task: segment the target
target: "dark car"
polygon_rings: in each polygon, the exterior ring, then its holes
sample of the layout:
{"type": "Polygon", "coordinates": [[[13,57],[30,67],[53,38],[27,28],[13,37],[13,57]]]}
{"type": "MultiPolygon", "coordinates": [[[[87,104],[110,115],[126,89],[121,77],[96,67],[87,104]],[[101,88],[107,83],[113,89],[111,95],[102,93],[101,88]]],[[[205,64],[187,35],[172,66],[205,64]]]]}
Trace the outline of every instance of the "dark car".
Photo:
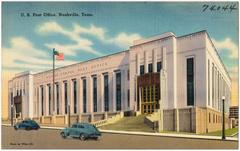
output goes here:
{"type": "Polygon", "coordinates": [[[70,128],[64,128],[60,133],[63,138],[70,137],[79,138],[80,140],[84,140],[88,138],[99,139],[97,138],[102,135],[101,134],[100,132],[94,125],[86,123],[75,123],[77,124],[73,124],[70,128]]]}
{"type": "Polygon", "coordinates": [[[18,123],[14,125],[14,129],[16,130],[20,129],[29,130],[37,130],[41,127],[37,124],[38,123],[33,120],[23,120],[23,121],[18,123]]]}

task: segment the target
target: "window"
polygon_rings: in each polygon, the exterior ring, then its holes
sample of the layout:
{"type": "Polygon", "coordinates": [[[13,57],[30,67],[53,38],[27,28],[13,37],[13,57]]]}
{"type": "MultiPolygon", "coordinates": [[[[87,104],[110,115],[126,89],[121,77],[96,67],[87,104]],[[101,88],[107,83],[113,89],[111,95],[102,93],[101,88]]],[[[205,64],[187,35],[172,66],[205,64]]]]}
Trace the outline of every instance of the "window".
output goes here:
{"type": "Polygon", "coordinates": [[[151,64],[148,64],[148,72],[151,73],[153,72],[152,66],[152,62],[151,64]]]}
{"type": "Polygon", "coordinates": [[[144,73],[144,65],[140,65],[140,75],[143,75],[144,73]]]}
{"type": "Polygon", "coordinates": [[[48,88],[48,103],[49,111],[49,115],[51,115],[51,85],[49,83],[48,88]]]}
{"type": "Polygon", "coordinates": [[[108,75],[104,75],[104,111],[109,111],[109,92],[108,79],[108,75]]]}
{"type": "Polygon", "coordinates": [[[127,71],[127,78],[128,82],[130,78],[130,74],[128,69],[127,71]]]}
{"type": "Polygon", "coordinates": [[[77,111],[77,82],[75,79],[73,82],[73,93],[74,107],[74,112],[76,115],[77,111]]]}
{"type": "Polygon", "coordinates": [[[93,77],[93,111],[96,112],[97,112],[97,77],[93,77]]]}
{"type": "Polygon", "coordinates": [[[188,58],[187,61],[187,105],[189,106],[193,106],[194,104],[194,58],[188,58]]]}
{"type": "Polygon", "coordinates": [[[86,79],[83,79],[83,112],[86,113],[87,111],[87,107],[86,104],[87,106],[86,102],[87,104],[86,95],[87,95],[86,92],[86,79]]]}
{"type": "Polygon", "coordinates": [[[83,125],[79,125],[78,128],[84,128],[84,126],[83,125]]]}
{"type": "Polygon", "coordinates": [[[119,72],[117,73],[116,74],[116,109],[117,111],[121,110],[121,73],[119,72]]]}
{"type": "Polygon", "coordinates": [[[56,96],[57,110],[57,114],[59,114],[59,86],[60,85],[56,84],[56,96]]]}
{"type": "Polygon", "coordinates": [[[68,102],[67,89],[68,89],[67,86],[67,82],[64,82],[64,93],[65,107],[65,114],[69,113],[68,112],[67,107],[68,109],[68,102]]]}
{"type": "Polygon", "coordinates": [[[157,72],[161,72],[160,71],[162,68],[162,62],[157,62],[157,72]]]}
{"type": "Polygon", "coordinates": [[[42,117],[44,114],[44,103],[43,105],[44,101],[43,103],[44,99],[44,94],[43,96],[44,89],[42,85],[41,88],[41,107],[42,117]]]}

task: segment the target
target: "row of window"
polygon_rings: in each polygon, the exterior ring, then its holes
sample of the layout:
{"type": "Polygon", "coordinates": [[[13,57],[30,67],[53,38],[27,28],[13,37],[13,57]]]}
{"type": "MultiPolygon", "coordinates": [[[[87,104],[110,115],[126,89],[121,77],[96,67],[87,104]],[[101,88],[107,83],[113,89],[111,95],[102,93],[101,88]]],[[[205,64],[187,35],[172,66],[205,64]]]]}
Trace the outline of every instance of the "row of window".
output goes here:
{"type": "MultiPolygon", "coordinates": [[[[149,64],[148,65],[148,73],[152,73],[153,71],[153,64],[151,63],[149,64]]],[[[161,62],[157,62],[157,72],[161,72],[160,71],[162,68],[162,63],[161,62]]],[[[143,75],[145,73],[144,66],[145,65],[140,65],[140,75],[143,75]]]]}
{"type": "MultiPolygon", "coordinates": [[[[212,62],[212,67],[210,67],[210,60],[208,60],[208,106],[212,106],[214,108],[218,109],[220,112],[222,109],[221,101],[222,96],[226,96],[228,92],[226,93],[225,91],[227,87],[226,81],[224,80],[222,75],[217,68],[217,66],[213,63],[212,62]],[[212,90],[212,97],[210,91],[210,90],[212,90]],[[211,85],[210,80],[212,83],[212,87],[211,87],[210,83],[211,85]],[[212,103],[211,105],[211,101],[212,99],[212,103]],[[211,75],[209,74],[212,73],[211,75]]],[[[227,97],[226,99],[228,99],[227,97]]]]}
{"type": "MultiPolygon", "coordinates": [[[[209,123],[222,123],[222,116],[212,113],[213,114],[209,113],[209,123]]],[[[227,119],[224,121],[227,122],[227,119]]]]}
{"type": "Polygon", "coordinates": [[[17,91],[16,96],[21,96],[25,94],[25,89],[22,90],[22,89],[18,90],[17,91]]]}
{"type": "MultiPolygon", "coordinates": [[[[121,98],[121,73],[117,71],[116,76],[116,103],[116,110],[119,111],[121,110],[121,103],[122,105],[121,98]]],[[[104,75],[104,87],[103,85],[104,91],[103,95],[104,99],[104,111],[109,111],[109,77],[106,73],[106,75],[104,75]]],[[[93,88],[92,94],[93,98],[93,112],[97,112],[98,110],[97,106],[98,106],[97,102],[98,90],[97,85],[98,85],[96,76],[91,77],[93,81],[92,85],[93,84],[92,88],[93,88]]],[[[83,108],[83,113],[87,113],[87,81],[86,79],[82,79],[82,97],[83,105],[82,110],[83,108]]],[[[73,84],[73,112],[77,114],[77,82],[76,80],[72,80],[73,84]]],[[[64,113],[67,114],[68,112],[68,105],[69,100],[68,93],[68,83],[64,81],[64,113]]],[[[48,105],[49,115],[51,115],[52,114],[51,109],[51,105],[53,105],[53,111],[55,102],[51,102],[51,85],[48,85],[48,105]]],[[[59,103],[59,99],[60,95],[59,90],[59,85],[60,84],[56,83],[56,104],[56,113],[59,114],[59,108],[60,110],[59,103]]],[[[44,90],[43,86],[40,87],[41,103],[42,105],[41,110],[42,116],[44,112],[44,105],[43,107],[44,99],[44,90]]],[[[127,102],[128,107],[130,104],[129,100],[130,98],[130,92],[128,89],[127,102]]]]}

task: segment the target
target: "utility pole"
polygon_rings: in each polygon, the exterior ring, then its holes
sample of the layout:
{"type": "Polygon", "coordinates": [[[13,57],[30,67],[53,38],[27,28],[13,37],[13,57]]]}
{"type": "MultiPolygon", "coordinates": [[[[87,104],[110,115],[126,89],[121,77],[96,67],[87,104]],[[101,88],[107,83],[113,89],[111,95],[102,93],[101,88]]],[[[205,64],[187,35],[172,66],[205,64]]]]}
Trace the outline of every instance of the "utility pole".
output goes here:
{"type": "Polygon", "coordinates": [[[224,108],[225,106],[225,102],[224,104],[225,100],[225,96],[223,96],[222,99],[222,140],[225,140],[226,139],[225,134],[225,112],[224,114],[225,110],[224,108]]]}

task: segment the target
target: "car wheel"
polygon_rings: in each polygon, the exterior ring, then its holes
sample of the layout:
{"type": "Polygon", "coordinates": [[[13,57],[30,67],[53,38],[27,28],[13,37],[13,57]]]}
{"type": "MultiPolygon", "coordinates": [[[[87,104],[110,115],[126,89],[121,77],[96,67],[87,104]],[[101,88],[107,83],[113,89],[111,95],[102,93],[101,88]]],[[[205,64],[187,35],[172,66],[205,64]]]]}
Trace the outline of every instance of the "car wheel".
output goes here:
{"type": "Polygon", "coordinates": [[[27,127],[24,129],[28,130],[31,130],[31,127],[27,127]]]}
{"type": "Polygon", "coordinates": [[[38,126],[34,129],[37,130],[41,127],[38,126]]]}
{"type": "Polygon", "coordinates": [[[98,137],[94,137],[93,139],[97,141],[98,139],[98,137]]]}
{"type": "Polygon", "coordinates": [[[13,129],[18,130],[16,126],[13,127],[15,128],[13,129]]]}
{"type": "Polygon", "coordinates": [[[66,136],[64,132],[63,132],[61,132],[62,139],[63,137],[65,140],[66,136]]]}
{"type": "Polygon", "coordinates": [[[83,141],[86,140],[86,136],[85,138],[84,134],[80,134],[79,139],[83,141]]]}

